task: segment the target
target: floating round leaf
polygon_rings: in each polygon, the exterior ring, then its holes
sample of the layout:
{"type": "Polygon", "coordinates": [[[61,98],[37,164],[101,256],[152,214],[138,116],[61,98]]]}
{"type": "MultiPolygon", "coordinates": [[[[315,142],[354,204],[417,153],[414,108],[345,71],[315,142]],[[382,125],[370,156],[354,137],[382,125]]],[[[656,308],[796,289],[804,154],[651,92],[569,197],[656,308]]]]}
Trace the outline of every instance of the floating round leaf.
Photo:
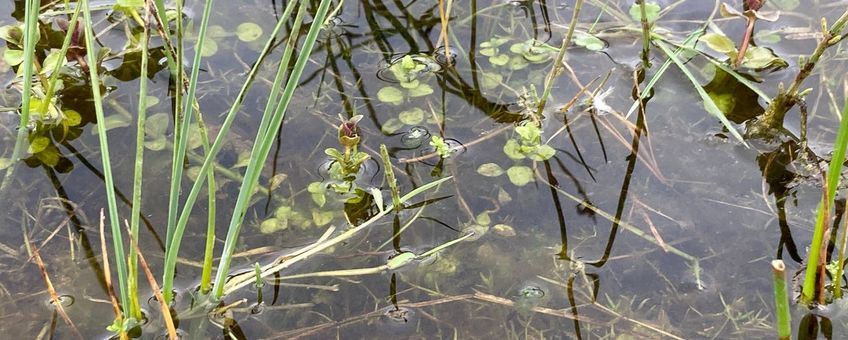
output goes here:
{"type": "Polygon", "coordinates": [[[254,41],[260,37],[263,33],[262,28],[258,25],[254,23],[250,22],[240,24],[237,28],[236,33],[240,41],[249,42],[254,41]]]}
{"type": "Polygon", "coordinates": [[[495,177],[499,176],[503,174],[503,169],[499,165],[492,163],[486,163],[478,166],[477,172],[482,175],[488,177],[495,177]]]}
{"type": "Polygon", "coordinates": [[[514,160],[519,160],[527,157],[520,151],[520,146],[518,142],[513,139],[509,139],[505,144],[503,148],[504,153],[510,158],[514,160]]]}
{"type": "Polygon", "coordinates": [[[312,220],[316,226],[323,226],[330,223],[333,218],[333,211],[321,211],[313,208],[312,213],[312,220]]]}
{"type": "MultiPolygon", "coordinates": [[[[659,5],[655,2],[651,1],[652,2],[644,2],[646,17],[648,22],[654,22],[659,17],[659,13],[661,9],[659,5]]],[[[629,8],[629,13],[632,19],[638,22],[641,21],[641,10],[640,5],[637,1],[629,8]]]]}
{"type": "Polygon", "coordinates": [[[201,55],[204,57],[208,57],[212,56],[216,54],[218,50],[218,46],[216,42],[212,39],[208,37],[204,40],[204,43],[201,50],[201,55]]]}
{"type": "Polygon", "coordinates": [[[416,107],[409,110],[402,111],[399,115],[399,120],[403,123],[407,125],[415,125],[423,122],[425,113],[421,108],[416,107]]]}
{"type": "Polygon", "coordinates": [[[533,170],[526,166],[513,166],[507,170],[507,174],[511,182],[517,186],[523,186],[533,181],[533,170]]]}
{"type": "Polygon", "coordinates": [[[404,98],[404,94],[399,89],[389,86],[387,86],[380,89],[377,94],[378,99],[382,102],[388,103],[396,105],[400,105],[404,98]]]}
{"type": "Polygon", "coordinates": [[[404,124],[398,119],[396,118],[391,118],[384,122],[381,128],[381,131],[385,134],[393,134],[395,133],[402,128],[404,124]]]}
{"type": "Polygon", "coordinates": [[[602,50],[606,47],[606,43],[602,40],[588,33],[577,31],[574,34],[573,42],[577,45],[593,51],[598,51],[602,50]]]}
{"type": "Polygon", "coordinates": [[[419,97],[428,95],[432,93],[433,93],[433,89],[427,84],[421,84],[414,88],[409,89],[408,92],[411,97],[419,97]]]}

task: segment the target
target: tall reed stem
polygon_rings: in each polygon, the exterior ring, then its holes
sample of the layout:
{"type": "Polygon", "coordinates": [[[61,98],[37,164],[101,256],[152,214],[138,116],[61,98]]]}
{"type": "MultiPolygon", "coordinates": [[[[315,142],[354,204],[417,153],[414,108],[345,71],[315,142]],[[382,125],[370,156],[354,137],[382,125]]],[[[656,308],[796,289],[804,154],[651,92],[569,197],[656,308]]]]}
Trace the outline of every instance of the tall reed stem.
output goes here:
{"type": "Polygon", "coordinates": [[[0,194],[4,193],[12,179],[24,147],[28,142],[28,138],[30,118],[30,112],[32,88],[32,79],[35,59],[34,56],[37,41],[35,39],[38,26],[38,14],[40,6],[40,0],[27,0],[25,4],[25,22],[23,68],[23,81],[22,102],[19,125],[15,144],[13,148],[11,160],[12,163],[6,171],[3,181],[0,184],[0,194]]]}
{"type": "Polygon", "coordinates": [[[775,260],[771,262],[773,275],[775,306],[775,311],[777,322],[777,331],[779,339],[783,340],[787,340],[791,338],[791,320],[789,308],[789,298],[785,276],[785,263],[781,260],[775,260]]]}
{"type": "Polygon", "coordinates": [[[120,222],[117,207],[108,141],[102,100],[103,96],[100,89],[101,84],[98,72],[98,62],[95,51],[91,50],[95,46],[91,15],[88,0],[80,0],[79,5],[83,7],[85,39],[89,50],[86,54],[94,107],[97,121],[97,126],[103,174],[105,185],[110,229],[112,233],[112,242],[115,254],[115,265],[118,274],[120,294],[124,315],[131,315],[129,304],[130,300],[129,295],[127,273],[127,259],[122,238],[120,222]]]}

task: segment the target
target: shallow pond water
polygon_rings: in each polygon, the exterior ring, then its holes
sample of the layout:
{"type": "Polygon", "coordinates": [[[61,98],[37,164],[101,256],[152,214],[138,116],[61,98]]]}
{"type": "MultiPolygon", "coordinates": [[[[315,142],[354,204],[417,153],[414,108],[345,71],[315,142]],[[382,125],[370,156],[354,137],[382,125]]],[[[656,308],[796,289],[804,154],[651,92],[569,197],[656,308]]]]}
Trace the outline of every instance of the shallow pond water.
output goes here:
{"type": "MultiPolygon", "coordinates": [[[[557,78],[541,122],[541,140],[556,152],[548,160],[531,160],[548,150],[517,151],[524,136],[515,127],[532,104],[532,90],[540,92],[571,17],[573,1],[454,1],[450,16],[449,49],[443,47],[438,5],[433,1],[345,1],[319,39],[260,179],[262,187],[247,214],[233,267],[242,273],[317,240],[327,229],[364,221],[376,211],[371,199],[349,204],[314,183],[329,181],[332,164],[323,149],[338,147],[339,118],[360,114],[361,149],[372,157],[357,175],[357,185],[389,192],[379,154],[381,143],[387,146],[402,193],[446,175],[454,178],[412,203],[427,202],[386,217],[357,236],[278,274],[283,275],[380,266],[399,251],[423,252],[474,231],[475,235],[409,267],[371,274],[271,280],[226,297],[224,304],[235,304],[223,315],[183,317],[178,325],[185,338],[287,339],[294,338],[531,338],[535,339],[760,338],[775,336],[770,260],[784,258],[792,276],[806,256],[821,184],[796,162],[798,143],[737,142],[705,108],[689,80],[673,64],[657,84],[643,111],[629,115],[641,42],[626,1],[585,1],[577,29],[602,39],[600,48],[569,47],[566,70],[557,78]],[[450,151],[441,159],[431,137],[440,136],[450,151]],[[396,238],[391,236],[410,220],[415,221],[396,238]]],[[[13,189],[4,194],[0,234],[0,331],[29,338],[50,334],[62,339],[76,336],[51,307],[44,279],[28,253],[26,241],[38,246],[54,288],[64,298],[66,311],[83,338],[106,338],[113,315],[103,279],[98,216],[106,204],[97,135],[87,85],[66,82],[62,103],[80,112],[82,123],[71,138],[50,137],[61,158],[52,166],[32,157],[15,174],[13,189]]],[[[202,60],[198,100],[211,134],[215,134],[283,7],[282,1],[216,1],[211,15],[216,48],[202,60]],[[258,42],[237,38],[238,26],[252,22],[264,30],[258,42]]],[[[140,246],[157,279],[162,271],[171,153],[168,144],[173,126],[167,69],[160,63],[150,66],[149,94],[160,99],[147,110],[168,122],[158,134],[148,132],[140,246]]],[[[121,213],[129,213],[135,143],[134,112],[138,99],[138,55],[127,53],[104,61],[105,105],[115,178],[121,213]]],[[[821,15],[833,22],[848,4],[834,0],[794,8],[791,1],[772,1],[786,7],[777,23],[758,22],[756,38],[789,62],[789,68],[756,73],[761,88],[770,96],[796,76],[798,55],[812,52],[821,15]]],[[[220,252],[244,166],[277,66],[269,62],[262,69],[218,160],[216,253],[220,252]]],[[[827,160],[844,94],[845,47],[825,55],[822,70],[807,80],[810,148],[827,160]]],[[[206,208],[196,208],[179,254],[177,310],[186,309],[199,278],[206,228],[206,208]]],[[[720,73],[702,56],[686,56],[685,61],[709,92],[732,96],[734,127],[762,111],[763,102],[731,83],[719,83],[720,73]]],[[[677,42],[702,25],[718,4],[701,0],[658,1],[665,11],[655,26],[677,42]]],[[[126,19],[98,10],[99,42],[119,52],[126,40],[126,19]]],[[[0,153],[8,158],[14,141],[14,114],[0,111],[0,153]]],[[[162,338],[164,328],[154,300],[143,302],[150,322],[142,327],[142,338],[162,338]]],[[[836,303],[823,313],[837,339],[846,332],[845,312],[836,303]]],[[[11,24],[23,14],[23,1],[1,0],[0,24],[11,24]]],[[[744,21],[716,18],[714,25],[734,41],[744,34],[744,21]]],[[[0,98],[3,109],[19,106],[20,92],[12,85],[0,98]]],[[[652,47],[650,79],[667,58],[659,48],[652,47]]],[[[196,27],[203,5],[190,1],[185,18],[196,27]]],[[[799,134],[797,109],[785,121],[789,133],[799,134]]],[[[11,85],[15,73],[4,61],[0,81],[11,85]]],[[[197,177],[198,160],[189,156],[186,167],[189,178],[197,177]]],[[[797,306],[792,331],[808,313],[797,306]]],[[[155,60],[164,56],[161,49],[152,51],[155,60]]],[[[153,296],[145,283],[141,296],[153,296]]],[[[190,30],[187,47],[196,39],[190,30]]]]}

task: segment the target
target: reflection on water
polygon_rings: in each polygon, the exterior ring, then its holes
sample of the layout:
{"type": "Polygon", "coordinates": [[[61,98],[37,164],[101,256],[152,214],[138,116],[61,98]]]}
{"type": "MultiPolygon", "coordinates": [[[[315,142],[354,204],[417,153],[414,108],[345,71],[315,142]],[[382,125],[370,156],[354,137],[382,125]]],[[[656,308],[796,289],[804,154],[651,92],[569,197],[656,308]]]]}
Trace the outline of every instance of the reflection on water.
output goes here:
{"type": "MultiPolygon", "coordinates": [[[[517,128],[531,115],[574,5],[541,1],[473,1],[453,3],[445,49],[437,2],[386,2],[368,0],[344,3],[321,36],[260,182],[265,185],[249,212],[236,262],[240,273],[314,241],[327,227],[365,220],[376,212],[371,195],[337,197],[324,185],[333,164],[321,149],[336,147],[338,114],[348,119],[360,114],[361,150],[371,156],[356,184],[387,192],[378,145],[386,143],[402,193],[438,177],[455,176],[453,181],[381,222],[365,234],[283,272],[263,286],[243,290],[223,301],[232,305],[219,315],[182,315],[178,327],[187,338],[397,338],[757,338],[773,336],[770,260],[777,256],[799,269],[810,234],[809,221],[820,193],[816,169],[827,157],[811,150],[833,139],[833,116],[823,113],[809,117],[810,141],[794,140],[748,148],[734,141],[716,120],[706,114],[692,85],[673,66],[642,101],[641,90],[666,58],[657,50],[651,56],[654,69],[639,70],[639,34],[622,28],[630,23],[625,2],[586,1],[577,27],[604,40],[598,52],[575,45],[568,50],[568,69],[558,78],[544,113],[539,140],[555,151],[550,158],[517,128]],[[459,237],[466,228],[476,235],[422,262],[389,273],[279,280],[279,275],[380,266],[392,255],[409,250],[417,254],[459,237]],[[634,102],[639,103],[631,118],[623,117],[634,102]]],[[[102,336],[112,318],[101,259],[96,215],[105,206],[90,96],[84,76],[66,78],[62,106],[79,111],[82,121],[67,134],[49,136],[58,160],[32,156],[17,175],[0,227],[0,330],[33,336],[50,332],[60,338],[74,335],[44,302],[44,282],[28,255],[27,241],[39,247],[56,290],[71,302],[64,307],[84,337],[102,336]]],[[[202,65],[200,104],[213,134],[257,52],[257,47],[224,33],[250,19],[266,29],[274,24],[283,4],[267,0],[259,3],[222,2],[215,5],[213,25],[220,25],[217,49],[202,65]]],[[[134,123],[128,109],[136,106],[139,55],[130,53],[114,60],[104,76],[109,87],[107,115],[116,119],[108,137],[125,142],[114,144],[116,187],[122,211],[129,212],[134,123]]],[[[233,205],[245,155],[273,80],[265,78],[277,66],[266,65],[219,160],[219,203],[233,205]]],[[[147,151],[141,247],[158,276],[162,257],[170,150],[147,151]]],[[[700,57],[686,57],[711,96],[727,99],[729,118],[738,124],[763,111],[755,93],[743,93],[735,81],[700,57]]],[[[188,232],[177,277],[181,296],[192,296],[203,251],[205,212],[201,211],[188,232]]],[[[711,14],[713,3],[688,0],[659,2],[673,8],[657,23],[681,39],[711,14]]],[[[161,64],[151,69],[152,113],[171,113],[169,79],[161,64]]],[[[807,315],[801,321],[799,334],[842,334],[844,318],[807,315]]],[[[814,27],[827,5],[820,2],[790,16],[814,27]]],[[[763,89],[793,77],[791,69],[760,75],[763,89]]],[[[125,32],[115,28],[101,36],[102,43],[120,51],[125,32]]],[[[162,334],[162,322],[152,304],[150,322],[141,328],[145,336],[162,334]]],[[[827,113],[833,91],[808,100],[807,106],[827,113]]],[[[22,14],[22,2],[1,2],[2,13],[22,14]]],[[[745,27],[718,21],[729,37],[739,36],[745,27]]],[[[6,156],[13,133],[4,123],[2,152],[6,156]]],[[[812,42],[784,36],[781,44],[807,46],[812,42]]],[[[188,154],[187,173],[198,166],[199,153],[188,154]]],[[[15,107],[17,98],[3,94],[0,107],[15,107]]],[[[152,51],[155,60],[164,56],[161,47],[152,51]]],[[[226,220],[226,209],[218,209],[218,221],[226,220]]],[[[11,82],[12,70],[5,71],[2,80],[11,82]]],[[[787,121],[789,131],[797,131],[798,123],[787,121]]],[[[762,30],[775,30],[776,24],[761,24],[762,30]]]]}

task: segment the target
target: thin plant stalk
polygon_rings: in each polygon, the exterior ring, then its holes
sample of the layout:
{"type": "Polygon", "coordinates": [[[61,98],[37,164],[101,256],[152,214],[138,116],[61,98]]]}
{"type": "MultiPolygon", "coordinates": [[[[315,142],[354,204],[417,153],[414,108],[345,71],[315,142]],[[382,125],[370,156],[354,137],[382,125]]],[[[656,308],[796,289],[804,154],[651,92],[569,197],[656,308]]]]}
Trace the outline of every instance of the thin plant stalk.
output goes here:
{"type": "MultiPolygon", "coordinates": [[[[55,64],[54,68],[48,81],[44,99],[39,107],[39,111],[42,115],[47,112],[52,98],[55,92],[56,86],[58,82],[59,71],[62,65],[62,62],[55,64]]],[[[60,50],[59,55],[65,56],[70,45],[73,36],[78,24],[78,20],[81,8],[80,6],[76,6],[74,12],[68,25],[68,30],[64,38],[62,46],[60,50]]]]}
{"type": "Polygon", "coordinates": [[[395,177],[388,152],[385,144],[381,144],[380,149],[380,153],[383,164],[384,170],[385,178],[390,189],[393,204],[393,208],[395,212],[399,212],[401,207],[400,197],[399,192],[397,185],[397,181],[395,177]]]}
{"type": "Polygon", "coordinates": [[[783,340],[787,340],[791,338],[791,318],[789,308],[789,298],[785,273],[785,263],[781,260],[775,260],[771,262],[773,275],[775,306],[775,311],[777,322],[777,331],[779,339],[783,340]]]}
{"type": "Polygon", "coordinates": [[[647,17],[646,5],[645,0],[636,0],[639,4],[640,10],[640,20],[642,31],[642,50],[641,54],[643,69],[647,69],[651,67],[649,58],[651,35],[651,28],[649,23],[647,17]]]}
{"type": "Polygon", "coordinates": [[[848,243],[848,219],[844,219],[845,223],[843,227],[843,231],[839,243],[839,248],[837,260],[836,273],[834,276],[833,291],[834,298],[838,299],[842,298],[843,294],[842,287],[842,276],[843,274],[845,261],[846,243],[848,243]]]}
{"type": "MultiPolygon", "coordinates": [[[[302,74],[327,15],[331,1],[327,0],[322,0],[314,17],[313,22],[308,32],[293,69],[289,77],[284,91],[275,111],[267,132],[264,136],[258,135],[252,156],[245,175],[246,181],[242,183],[238,199],[230,223],[215,281],[215,298],[220,299],[223,295],[223,290],[240,230],[252,193],[269,152],[286,112],[302,74]]],[[[305,1],[302,6],[306,5],[305,1]]]]}
{"type": "MultiPolygon", "coordinates": [[[[131,240],[139,240],[139,231],[143,173],[144,146],[147,100],[147,71],[149,59],[148,55],[150,35],[149,26],[144,24],[141,45],[141,54],[137,116],[135,163],[133,179],[132,205],[130,219],[130,230],[131,240]]],[[[138,253],[135,247],[130,247],[129,272],[128,280],[131,310],[135,318],[140,320],[142,316],[137,294],[138,290],[138,253]]],[[[145,21],[149,21],[150,17],[149,3],[145,2],[145,21]]]]}
{"type": "Polygon", "coordinates": [[[847,98],[843,108],[839,129],[837,135],[832,158],[828,169],[826,181],[826,195],[823,195],[823,202],[819,204],[815,228],[807,261],[806,271],[800,301],[808,305],[812,303],[815,296],[815,288],[816,276],[819,263],[820,251],[823,242],[826,226],[826,220],[825,216],[829,215],[827,207],[832,207],[842,168],[848,146],[848,100],[847,98]]]}
{"type": "Polygon", "coordinates": [[[551,70],[546,78],[545,87],[542,96],[539,98],[538,107],[535,120],[537,120],[541,117],[556,78],[563,71],[563,63],[566,53],[567,48],[570,44],[572,39],[573,33],[575,29],[583,2],[583,0],[577,0],[574,9],[570,25],[562,43],[551,70]]]}
{"type": "Polygon", "coordinates": [[[79,5],[83,7],[85,38],[90,51],[86,54],[92,92],[92,100],[94,105],[97,122],[98,137],[100,146],[102,169],[105,185],[110,229],[112,233],[112,242],[115,254],[115,266],[117,271],[120,295],[125,316],[131,315],[129,308],[129,297],[125,251],[121,234],[121,230],[117,207],[114,182],[112,174],[108,140],[105,124],[105,117],[102,102],[103,97],[100,90],[100,81],[98,73],[98,63],[95,52],[90,49],[95,46],[93,37],[92,20],[88,0],[81,0],[79,5]]]}
{"type": "Polygon", "coordinates": [[[34,55],[37,41],[34,39],[38,28],[38,14],[40,6],[40,0],[28,0],[25,4],[24,44],[23,49],[24,53],[23,58],[23,81],[22,102],[19,125],[16,139],[11,158],[11,164],[5,173],[3,181],[0,184],[0,193],[5,193],[5,190],[12,179],[19,159],[28,140],[32,88],[32,79],[35,60],[34,55]]]}

